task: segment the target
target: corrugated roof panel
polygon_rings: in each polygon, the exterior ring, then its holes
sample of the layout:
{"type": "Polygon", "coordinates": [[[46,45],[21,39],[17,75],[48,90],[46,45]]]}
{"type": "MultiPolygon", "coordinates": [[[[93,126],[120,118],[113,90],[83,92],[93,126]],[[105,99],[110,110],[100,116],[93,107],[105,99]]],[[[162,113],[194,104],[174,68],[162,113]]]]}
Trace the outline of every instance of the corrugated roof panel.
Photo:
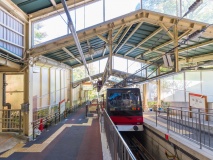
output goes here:
{"type": "MultiPolygon", "coordinates": [[[[16,5],[26,13],[28,13],[26,14],[32,13],[45,8],[50,7],[52,6],[51,2],[48,0],[12,0],[16,5]]],[[[55,3],[59,3],[62,1],[58,0],[54,0],[57,2],[55,3]]]]}
{"type": "Polygon", "coordinates": [[[133,57],[133,58],[137,56],[146,52],[147,51],[139,48],[136,48],[134,51],[129,53],[128,56],[133,57]]]}
{"type": "Polygon", "coordinates": [[[131,49],[133,48],[130,46],[125,45],[119,50],[118,54],[124,55],[125,53],[131,49]]]}

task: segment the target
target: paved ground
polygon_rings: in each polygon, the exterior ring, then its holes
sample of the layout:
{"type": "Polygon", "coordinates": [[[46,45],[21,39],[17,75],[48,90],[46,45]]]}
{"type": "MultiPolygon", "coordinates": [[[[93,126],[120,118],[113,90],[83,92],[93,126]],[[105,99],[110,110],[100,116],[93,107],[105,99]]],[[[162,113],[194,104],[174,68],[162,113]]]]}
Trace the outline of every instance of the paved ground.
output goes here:
{"type": "Polygon", "coordinates": [[[85,118],[85,107],[81,107],[76,113],[72,113],[68,118],[62,121],[58,124],[49,128],[49,131],[44,131],[41,135],[37,137],[35,141],[31,141],[25,144],[18,143],[14,148],[4,152],[0,155],[0,159],[17,160],[44,160],[42,159],[49,160],[86,160],[90,159],[93,160],[110,159],[109,153],[103,156],[102,147],[102,142],[106,143],[103,133],[100,133],[101,129],[100,130],[99,119],[97,118],[85,118]]]}

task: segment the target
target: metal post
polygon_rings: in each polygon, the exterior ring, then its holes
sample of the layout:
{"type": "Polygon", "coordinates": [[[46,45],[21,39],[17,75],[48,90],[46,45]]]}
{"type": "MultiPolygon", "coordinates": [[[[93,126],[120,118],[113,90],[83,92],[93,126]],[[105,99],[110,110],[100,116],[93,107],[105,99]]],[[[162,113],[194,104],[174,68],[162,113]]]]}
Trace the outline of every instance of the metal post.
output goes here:
{"type": "Polygon", "coordinates": [[[21,110],[19,110],[19,134],[21,134],[21,110]]]}
{"type": "Polygon", "coordinates": [[[157,126],[157,109],[156,111],[156,128],[157,126]]]}
{"type": "Polygon", "coordinates": [[[167,108],[167,133],[169,133],[169,108],[167,108]]]}
{"type": "Polygon", "coordinates": [[[200,109],[198,109],[199,123],[199,137],[200,145],[200,149],[202,149],[201,136],[201,120],[200,116],[201,112],[200,114],[200,109]]]}
{"type": "Polygon", "coordinates": [[[35,126],[34,125],[34,121],[33,124],[33,141],[35,136],[34,128],[35,126]]]}
{"type": "Polygon", "coordinates": [[[86,105],[86,116],[87,118],[88,106],[88,105],[86,105]]]}
{"type": "Polygon", "coordinates": [[[56,114],[58,113],[55,113],[55,125],[57,120],[56,117],[57,119],[56,115],[57,116],[56,114]]]}

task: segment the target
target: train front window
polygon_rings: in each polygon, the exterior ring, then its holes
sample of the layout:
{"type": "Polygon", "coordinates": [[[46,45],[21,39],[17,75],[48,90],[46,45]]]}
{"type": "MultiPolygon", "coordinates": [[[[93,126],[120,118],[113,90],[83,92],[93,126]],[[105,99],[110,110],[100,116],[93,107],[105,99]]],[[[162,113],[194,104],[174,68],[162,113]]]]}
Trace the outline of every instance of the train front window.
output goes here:
{"type": "Polygon", "coordinates": [[[108,97],[108,108],[110,112],[111,115],[124,115],[128,116],[135,115],[141,115],[142,111],[142,108],[140,100],[140,96],[137,92],[131,91],[131,92],[127,90],[128,91],[120,91],[122,92],[117,91],[109,94],[108,97]]]}

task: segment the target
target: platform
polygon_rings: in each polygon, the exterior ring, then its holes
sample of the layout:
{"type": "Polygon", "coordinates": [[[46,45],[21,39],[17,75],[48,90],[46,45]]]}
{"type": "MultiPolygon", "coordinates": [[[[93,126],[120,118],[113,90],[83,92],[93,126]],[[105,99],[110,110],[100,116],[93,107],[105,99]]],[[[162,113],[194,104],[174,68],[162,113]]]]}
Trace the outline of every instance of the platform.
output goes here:
{"type": "Polygon", "coordinates": [[[104,133],[100,131],[99,119],[92,117],[85,117],[85,106],[80,107],[75,113],[71,113],[68,117],[56,125],[53,126],[42,132],[40,136],[36,137],[36,140],[25,143],[27,144],[20,143],[11,149],[0,154],[0,159],[5,159],[12,160],[10,159],[19,160],[62,160],[86,160],[91,159],[95,160],[110,159],[110,155],[108,151],[104,133]]]}

